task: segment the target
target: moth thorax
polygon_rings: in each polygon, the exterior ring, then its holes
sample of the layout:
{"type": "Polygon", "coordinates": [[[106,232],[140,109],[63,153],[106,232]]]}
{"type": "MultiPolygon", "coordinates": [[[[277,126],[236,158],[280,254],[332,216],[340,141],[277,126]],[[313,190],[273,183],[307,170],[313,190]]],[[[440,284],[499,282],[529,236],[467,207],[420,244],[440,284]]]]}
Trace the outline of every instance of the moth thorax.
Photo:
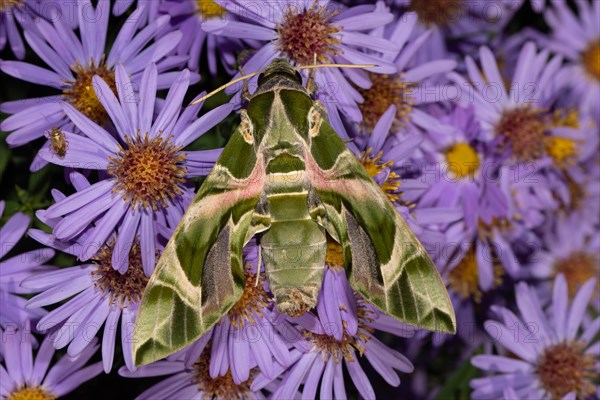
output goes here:
{"type": "Polygon", "coordinates": [[[6,399],[9,400],[53,400],[58,398],[58,395],[50,393],[41,387],[40,386],[34,387],[29,387],[25,386],[11,392],[7,395],[6,399]]]}
{"type": "Polygon", "coordinates": [[[292,317],[300,316],[316,306],[318,295],[318,288],[311,286],[305,286],[301,288],[282,288],[274,291],[275,301],[277,310],[292,317]]]}
{"type": "Polygon", "coordinates": [[[116,93],[115,73],[107,67],[103,60],[97,66],[93,60],[90,65],[84,66],[77,62],[72,68],[75,75],[75,80],[67,82],[68,88],[63,90],[63,96],[70,104],[87,117],[98,124],[102,125],[108,120],[108,115],[95,92],[92,78],[96,75],[103,79],[112,91],[116,93]]]}
{"type": "Polygon", "coordinates": [[[543,154],[545,133],[550,126],[550,120],[544,110],[527,105],[504,111],[499,122],[496,126],[496,134],[502,138],[504,142],[510,146],[514,155],[521,161],[534,160],[540,158],[543,154]]]}

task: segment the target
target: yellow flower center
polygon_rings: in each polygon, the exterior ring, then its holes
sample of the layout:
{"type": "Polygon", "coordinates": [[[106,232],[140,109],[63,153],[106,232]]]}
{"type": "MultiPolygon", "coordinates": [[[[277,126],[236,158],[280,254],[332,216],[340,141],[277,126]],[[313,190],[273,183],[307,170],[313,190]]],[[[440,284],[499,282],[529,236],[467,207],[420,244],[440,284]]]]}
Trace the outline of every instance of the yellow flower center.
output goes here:
{"type": "Polygon", "coordinates": [[[600,37],[599,39],[591,43],[591,45],[586,49],[582,55],[582,62],[586,70],[592,77],[598,81],[600,81],[600,37]]]}
{"type": "Polygon", "coordinates": [[[135,303],[140,301],[146,286],[148,282],[148,278],[144,275],[140,245],[137,239],[133,244],[129,253],[129,262],[127,271],[123,274],[113,268],[112,259],[115,241],[113,238],[107,245],[103,246],[93,258],[97,265],[97,269],[92,272],[95,278],[94,284],[102,291],[110,294],[111,302],[119,302],[121,309],[129,304],[127,303],[135,303]]]}
{"type": "MultiPolygon", "coordinates": [[[[471,298],[474,302],[479,303],[482,297],[482,293],[479,287],[479,274],[474,245],[464,255],[462,259],[455,268],[448,273],[448,282],[451,289],[463,299],[471,298]]],[[[498,265],[494,265],[494,286],[499,286],[502,281],[503,269],[498,265]]]]}
{"type": "Polygon", "coordinates": [[[343,270],[345,265],[342,246],[330,237],[328,235],[327,240],[326,258],[325,260],[330,269],[337,270],[343,270]]]}
{"type": "Polygon", "coordinates": [[[176,197],[182,193],[180,186],[185,181],[184,176],[187,170],[182,164],[185,159],[185,154],[180,152],[181,147],[176,146],[171,142],[172,137],[164,138],[161,135],[149,140],[147,132],[142,139],[138,132],[134,138],[126,137],[126,150],[121,146],[118,156],[111,156],[109,160],[108,172],[113,176],[116,182],[115,189],[124,193],[125,199],[137,207],[141,206],[150,207],[155,210],[160,206],[164,207],[168,206],[168,199],[176,197]]]}
{"type": "Polygon", "coordinates": [[[412,0],[408,10],[416,12],[421,22],[426,25],[431,26],[431,25],[446,26],[456,21],[461,14],[462,16],[463,0],[412,0]]]}
{"type": "MultiPolygon", "coordinates": [[[[372,149],[371,147],[361,154],[361,156],[359,160],[367,172],[373,178],[386,168],[390,168],[394,165],[394,161],[383,162],[381,158],[383,154],[381,150],[376,156],[371,155],[372,149]]],[[[400,195],[398,191],[400,184],[400,176],[393,171],[390,171],[388,176],[384,182],[380,184],[381,188],[392,202],[398,201],[400,195]]]]}
{"type": "Polygon", "coordinates": [[[372,311],[367,307],[364,299],[355,293],[355,297],[357,305],[358,330],[355,336],[350,335],[344,330],[341,341],[334,338],[336,337],[326,334],[316,334],[310,331],[306,330],[302,332],[303,336],[311,343],[312,351],[320,353],[324,362],[328,361],[331,356],[335,362],[340,361],[342,357],[348,362],[355,361],[354,353],[355,349],[361,356],[365,353],[365,347],[357,340],[359,339],[366,343],[370,338],[369,332],[373,334],[374,330],[368,323],[374,321],[372,311]]]}
{"type": "Polygon", "coordinates": [[[446,150],[446,158],[449,171],[453,174],[455,178],[461,179],[465,177],[473,178],[479,167],[479,157],[474,148],[467,143],[461,142],[453,145],[446,150]]]}
{"type": "Polygon", "coordinates": [[[557,399],[561,399],[567,394],[571,392],[575,393],[577,398],[583,399],[594,393],[596,389],[593,382],[598,379],[598,375],[595,371],[595,361],[593,355],[585,353],[585,347],[583,343],[577,342],[562,342],[558,344],[548,347],[544,352],[537,367],[537,373],[544,389],[548,392],[553,400],[557,399]]]}
{"type": "Polygon", "coordinates": [[[580,120],[579,111],[576,109],[558,109],[553,112],[552,118],[552,126],[560,126],[573,128],[578,129],[580,128],[580,120]]]}
{"type": "Polygon", "coordinates": [[[300,65],[313,64],[315,55],[318,63],[324,63],[331,62],[331,57],[341,52],[337,47],[341,42],[340,38],[333,36],[342,29],[330,23],[330,19],[337,15],[338,11],[328,7],[321,6],[315,1],[311,7],[299,13],[299,5],[289,5],[284,16],[283,22],[276,27],[279,38],[277,45],[279,50],[284,53],[294,62],[300,65]]]}
{"type": "Polygon", "coordinates": [[[228,370],[225,375],[219,376],[212,378],[209,371],[211,343],[209,343],[203,351],[201,355],[193,366],[193,371],[194,375],[192,382],[197,385],[199,390],[202,394],[204,399],[244,399],[251,398],[252,392],[250,388],[255,375],[257,372],[256,367],[250,371],[250,376],[248,380],[236,385],[230,370],[228,370]]]}
{"type": "Polygon", "coordinates": [[[38,386],[39,387],[24,387],[17,390],[13,392],[8,395],[7,400],[53,400],[58,398],[58,395],[53,394],[45,390],[38,386]]]}
{"type": "Polygon", "coordinates": [[[262,275],[259,276],[258,284],[256,284],[256,274],[250,271],[250,267],[247,266],[244,271],[245,277],[245,286],[241,297],[228,313],[229,318],[232,326],[236,328],[243,327],[246,322],[255,325],[254,314],[262,316],[261,310],[269,306],[272,301],[267,293],[264,289],[264,279],[262,275]]]}
{"type": "Polygon", "coordinates": [[[379,120],[388,108],[392,105],[396,105],[396,115],[392,126],[394,130],[404,127],[410,119],[410,115],[414,104],[413,94],[414,84],[403,80],[403,74],[387,75],[369,73],[372,85],[369,89],[358,89],[364,100],[359,106],[363,117],[361,128],[366,132],[371,133],[379,120]]]}
{"type": "Polygon", "coordinates": [[[69,87],[63,90],[63,97],[74,107],[88,118],[100,125],[104,125],[108,119],[108,115],[95,92],[92,78],[97,75],[104,80],[112,91],[116,93],[116,87],[114,71],[108,69],[103,61],[97,66],[92,60],[91,65],[85,67],[78,63],[71,67],[75,74],[75,81],[70,81],[66,82],[69,87]]]}
{"type": "Polygon", "coordinates": [[[523,161],[538,159],[543,155],[544,147],[544,135],[549,127],[550,123],[544,111],[527,105],[505,111],[501,117],[500,121],[496,127],[496,134],[502,136],[505,142],[511,146],[513,152],[518,159],[523,161]]]}
{"type": "Polygon", "coordinates": [[[219,17],[223,17],[226,13],[226,9],[222,7],[213,0],[196,0],[197,8],[197,12],[206,20],[219,17]]]}
{"type": "Polygon", "coordinates": [[[583,252],[576,252],[564,259],[558,260],[554,266],[554,270],[555,274],[563,273],[568,285],[569,295],[572,299],[574,297],[578,289],[587,281],[592,277],[596,277],[600,275],[600,263],[598,262],[598,258],[591,254],[583,252]]]}
{"type": "Polygon", "coordinates": [[[553,159],[555,165],[562,167],[574,164],[574,160],[578,153],[576,147],[576,143],[574,140],[562,137],[546,137],[544,141],[545,152],[553,159]]]}

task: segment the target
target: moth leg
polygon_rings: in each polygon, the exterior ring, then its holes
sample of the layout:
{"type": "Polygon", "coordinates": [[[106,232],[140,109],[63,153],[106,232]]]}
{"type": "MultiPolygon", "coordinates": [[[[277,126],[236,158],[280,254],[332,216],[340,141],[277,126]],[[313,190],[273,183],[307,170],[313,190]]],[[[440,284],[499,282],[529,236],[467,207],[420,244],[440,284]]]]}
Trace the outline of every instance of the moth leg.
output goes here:
{"type": "MultiPolygon", "coordinates": [[[[248,80],[249,79],[244,79],[242,84],[241,99],[241,100],[245,102],[249,102],[251,95],[249,91],[248,80]]],[[[243,70],[240,66],[238,69],[241,76],[244,76],[243,70]]]]}
{"type": "Polygon", "coordinates": [[[257,269],[256,274],[255,287],[258,286],[261,269],[262,261],[262,246],[259,245],[258,248],[258,252],[257,269]]]}
{"type": "MultiPolygon", "coordinates": [[[[318,88],[314,78],[316,70],[317,69],[313,68],[309,70],[309,74],[306,86],[306,90],[308,91],[310,98],[314,98],[316,94],[318,88]]],[[[317,65],[317,55],[315,52],[314,56],[314,60],[313,65],[317,65]]]]}

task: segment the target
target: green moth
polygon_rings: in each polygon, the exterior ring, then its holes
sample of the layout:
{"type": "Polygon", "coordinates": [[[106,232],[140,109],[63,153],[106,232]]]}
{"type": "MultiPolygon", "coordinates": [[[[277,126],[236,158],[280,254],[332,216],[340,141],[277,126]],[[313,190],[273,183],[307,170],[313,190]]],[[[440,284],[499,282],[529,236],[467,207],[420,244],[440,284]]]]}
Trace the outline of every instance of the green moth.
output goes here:
{"type": "Polygon", "coordinates": [[[300,315],[316,305],[323,277],[328,234],[341,245],[350,285],[376,307],[404,322],[430,330],[455,333],[455,315],[445,287],[433,262],[393,205],[328,123],[326,113],[320,103],[312,100],[297,71],[285,60],[277,59],[260,74],[257,89],[241,114],[241,122],[169,240],[145,291],[137,317],[133,341],[134,362],[143,365],[172,354],[198,339],[227,313],[240,298],[244,287],[242,248],[252,237],[260,233],[259,241],[266,274],[278,310],[291,316],[300,315]]]}

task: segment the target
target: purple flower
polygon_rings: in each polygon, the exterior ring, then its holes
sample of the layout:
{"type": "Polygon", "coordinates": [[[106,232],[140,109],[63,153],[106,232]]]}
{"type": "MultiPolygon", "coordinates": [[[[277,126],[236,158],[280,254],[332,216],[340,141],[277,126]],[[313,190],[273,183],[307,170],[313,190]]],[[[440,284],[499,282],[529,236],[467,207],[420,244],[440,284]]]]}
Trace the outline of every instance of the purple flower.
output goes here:
{"type": "MultiPolygon", "coordinates": [[[[31,218],[20,212],[16,212],[0,229],[0,327],[7,329],[12,326],[22,325],[25,320],[37,321],[47,312],[43,309],[29,310],[25,309],[26,299],[18,295],[23,294],[29,294],[33,292],[20,286],[21,281],[32,274],[54,270],[56,268],[43,264],[54,257],[54,251],[46,248],[32,251],[6,258],[6,256],[26,232],[31,218]]],[[[0,218],[3,213],[5,205],[4,201],[0,201],[0,218]]]]}
{"type": "MultiPolygon", "coordinates": [[[[114,70],[118,98],[112,91],[108,83],[99,76],[93,78],[96,93],[117,131],[117,139],[70,104],[62,102],[64,113],[84,135],[62,131],[69,145],[64,157],[59,157],[47,143],[39,153],[45,160],[67,167],[76,167],[102,171],[101,180],[93,185],[83,183],[76,193],[57,202],[45,211],[44,218],[49,219],[63,218],[53,226],[53,235],[61,241],[75,238],[94,223],[96,228],[80,244],[87,249],[102,246],[115,230],[119,230],[115,244],[118,254],[128,254],[134,237],[139,236],[144,270],[149,275],[155,264],[155,235],[169,227],[174,228],[181,218],[194,192],[186,183],[186,178],[207,174],[220,153],[220,149],[184,153],[182,149],[222,120],[230,113],[232,106],[228,104],[217,107],[196,120],[201,104],[190,106],[182,110],[183,99],[190,83],[190,73],[186,69],[177,75],[164,102],[160,102],[158,115],[154,117],[156,93],[159,80],[156,66],[150,63],[141,79],[139,94],[131,90],[131,82],[125,68],[119,64],[114,70]]],[[[127,257],[114,257],[112,266],[123,273],[127,270],[127,257]]],[[[82,260],[86,260],[95,253],[88,251],[77,256],[82,260]]]]}
{"type": "MultiPolygon", "coordinates": [[[[353,383],[364,398],[374,398],[375,394],[372,385],[358,361],[359,356],[364,357],[387,383],[397,387],[401,382],[395,370],[407,373],[413,372],[413,367],[409,360],[401,354],[385,345],[373,335],[375,330],[385,331],[401,337],[411,337],[414,333],[414,328],[405,325],[370,306],[350,288],[343,269],[330,267],[326,269],[324,281],[320,294],[316,315],[311,312],[289,319],[297,324],[298,333],[303,339],[296,348],[301,352],[299,357],[283,376],[273,393],[272,398],[293,398],[303,383],[302,398],[315,398],[320,384],[320,398],[346,398],[346,392],[342,366],[346,367],[353,383]]],[[[259,374],[251,384],[251,389],[258,390],[266,387],[274,381],[259,374]]]]}
{"type": "MultiPolygon", "coordinates": [[[[106,48],[110,6],[108,0],[100,0],[95,10],[90,1],[78,2],[79,38],[68,25],[68,17],[55,18],[53,24],[43,19],[37,21],[34,29],[25,29],[25,38],[36,53],[51,69],[17,61],[0,61],[0,70],[19,79],[60,90],[60,94],[44,97],[32,98],[6,102],[0,105],[0,111],[12,115],[0,123],[2,131],[12,131],[5,141],[11,146],[21,146],[43,136],[45,132],[53,128],[70,127],[61,106],[61,101],[65,100],[97,124],[104,125],[109,121],[107,112],[92,89],[94,76],[98,75],[106,81],[111,91],[116,94],[115,66],[121,63],[136,88],[139,84],[143,70],[149,63],[156,62],[159,73],[157,88],[169,88],[177,75],[163,72],[186,63],[187,57],[169,55],[181,38],[181,32],[171,32],[158,37],[158,33],[169,21],[168,15],[158,18],[142,29],[139,17],[143,10],[139,9],[132,13],[119,32],[110,49],[106,48]]],[[[41,168],[45,163],[37,158],[32,165],[32,171],[41,168]]],[[[131,91],[132,87],[120,89],[131,91]]]]}
{"type": "MultiPolygon", "coordinates": [[[[146,24],[148,20],[149,21],[154,21],[158,16],[159,12],[159,8],[165,0],[137,0],[137,8],[143,10],[142,14],[139,16],[142,24],[146,24]]],[[[134,2],[134,0],[115,0],[113,6],[112,10],[114,15],[119,16],[123,15],[127,11],[129,10],[134,2]]]]}
{"type": "Polygon", "coordinates": [[[480,355],[473,357],[472,362],[476,367],[489,372],[490,376],[473,379],[470,386],[474,389],[472,399],[486,399],[499,398],[507,387],[511,387],[519,398],[552,399],[565,399],[586,398],[593,395],[600,396],[600,390],[595,381],[600,371],[598,360],[600,349],[598,334],[600,330],[600,317],[586,325],[581,325],[596,284],[595,279],[589,280],[580,288],[569,307],[568,284],[562,273],[555,280],[551,304],[544,311],[533,288],[521,282],[516,286],[516,299],[520,315],[516,315],[511,311],[503,307],[493,307],[499,320],[489,320],[484,324],[488,334],[496,341],[500,351],[508,355],[480,355]]]}
{"type": "MultiPolygon", "coordinates": [[[[368,70],[378,73],[396,73],[395,66],[382,58],[379,54],[396,54],[398,46],[386,39],[374,37],[362,32],[391,22],[394,16],[386,11],[376,10],[375,6],[365,5],[342,10],[338,5],[328,1],[291,0],[282,2],[221,0],[217,2],[228,11],[224,19],[212,19],[202,23],[202,28],[209,33],[235,38],[255,40],[266,43],[251,56],[242,66],[242,71],[246,74],[264,69],[275,57],[286,57],[297,65],[309,65],[314,63],[314,56],[317,63],[360,64],[375,64],[379,66],[368,70]]],[[[315,77],[320,89],[318,94],[327,108],[338,107],[351,121],[360,122],[361,114],[357,104],[362,101],[362,97],[352,84],[365,89],[370,87],[371,83],[365,71],[352,69],[323,68],[316,70],[315,77]]]]}
{"type": "Polygon", "coordinates": [[[50,336],[45,338],[34,359],[32,345],[32,338],[27,331],[15,330],[0,330],[0,353],[4,356],[4,361],[0,366],[0,397],[11,399],[53,399],[64,396],[86,381],[92,379],[102,372],[100,362],[85,366],[97,349],[97,345],[90,346],[87,350],[75,358],[64,356],[54,363],[52,361],[55,351],[52,345],[50,336]]]}

